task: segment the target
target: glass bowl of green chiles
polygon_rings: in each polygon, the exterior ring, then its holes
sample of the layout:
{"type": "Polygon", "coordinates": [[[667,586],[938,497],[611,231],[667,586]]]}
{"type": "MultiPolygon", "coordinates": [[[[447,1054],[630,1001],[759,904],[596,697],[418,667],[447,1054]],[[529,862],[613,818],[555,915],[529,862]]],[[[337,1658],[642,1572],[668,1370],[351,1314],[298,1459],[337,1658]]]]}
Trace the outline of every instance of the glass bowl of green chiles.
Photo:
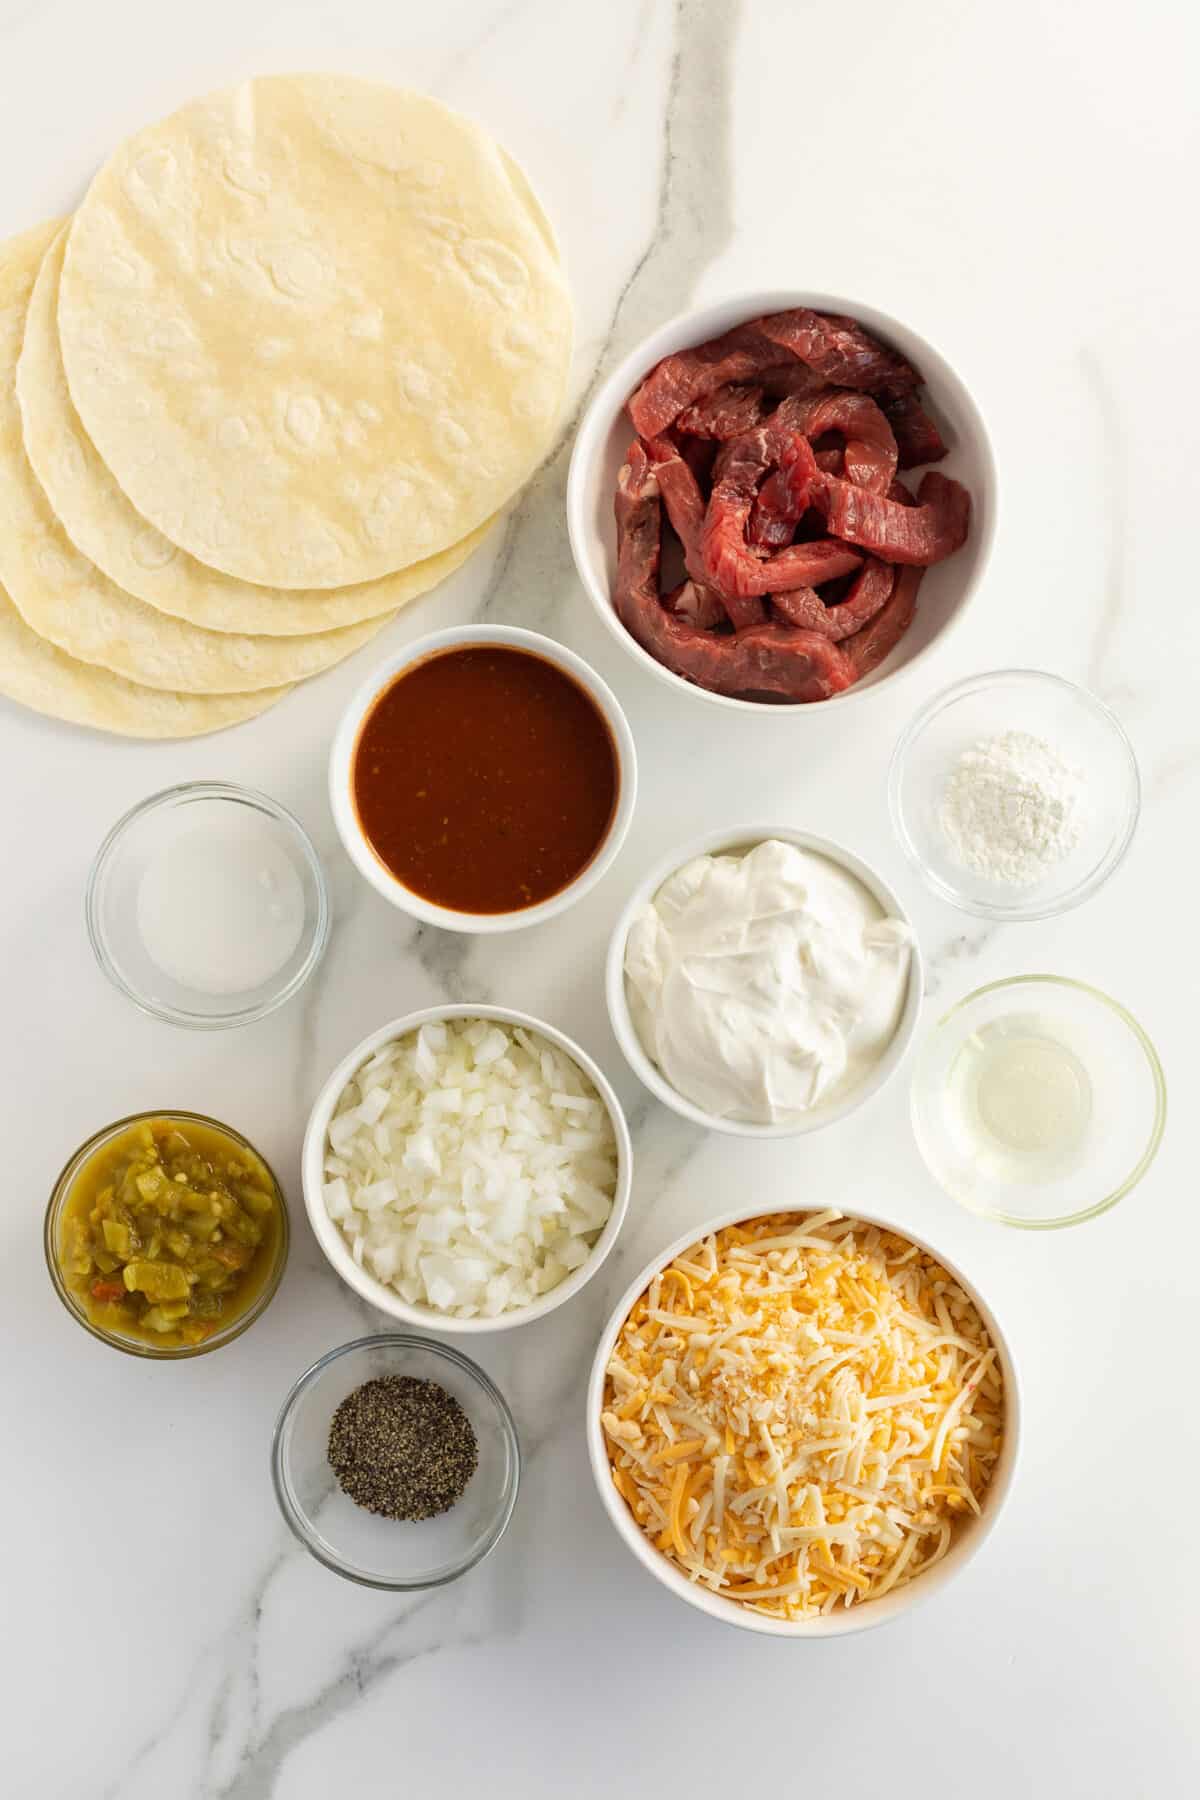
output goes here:
{"type": "Polygon", "coordinates": [[[96,1339],[127,1353],[161,1361],[201,1355],[231,1342],[261,1315],[277,1290],[287,1258],[289,1235],[287,1208],[275,1174],[249,1141],[230,1127],[199,1113],[173,1111],[138,1113],[95,1132],[72,1156],[54,1184],[45,1219],[44,1248],[53,1286],[72,1317],[96,1339]]]}

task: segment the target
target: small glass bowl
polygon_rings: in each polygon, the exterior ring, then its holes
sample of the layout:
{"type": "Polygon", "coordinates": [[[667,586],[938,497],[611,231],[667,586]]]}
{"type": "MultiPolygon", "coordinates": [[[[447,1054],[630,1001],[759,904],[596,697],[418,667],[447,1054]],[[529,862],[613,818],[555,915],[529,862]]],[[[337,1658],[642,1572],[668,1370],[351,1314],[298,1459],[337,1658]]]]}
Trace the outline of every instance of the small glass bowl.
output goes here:
{"type": "Polygon", "coordinates": [[[139,803],[113,826],[99,849],[89,877],[85,906],[88,933],[98,964],[114,985],[145,1013],[175,1025],[201,1029],[222,1029],[254,1022],[280,1007],[299,990],[320,961],[329,935],[330,911],[324,874],[314,846],[298,820],[270,797],[251,789],[220,782],[192,782],[167,789],[139,803]],[[294,871],[303,896],[303,919],[298,941],[287,960],[268,981],[229,993],[211,993],[188,985],[163,970],[148,953],[138,928],[139,885],[148,866],[183,830],[217,828],[246,820],[248,810],[256,815],[294,871]]]}
{"type": "Polygon", "coordinates": [[[918,1051],[911,1084],[911,1118],[918,1146],[930,1172],[952,1198],[984,1217],[1024,1229],[1052,1229],[1081,1223],[1110,1209],[1139,1183],[1156,1155],[1166,1122],[1166,1083],[1157,1054],[1144,1030],[1122,1006],[1090,985],[1054,975],[1031,975],[995,981],[967,995],[939,1020],[918,1051]],[[1065,1047],[1090,1084],[1087,1122],[1076,1156],[1065,1158],[1057,1170],[1051,1165],[1030,1181],[1006,1180],[991,1169],[956,1117],[952,1098],[959,1059],[974,1035],[1003,1022],[1028,1036],[1043,1035],[1065,1047]]]}
{"type": "Polygon", "coordinates": [[[161,1361],[181,1360],[210,1353],[235,1340],[260,1317],[278,1290],[288,1257],[290,1229],[287,1203],[274,1171],[253,1144],[234,1128],[208,1115],[171,1108],[162,1108],[126,1116],[97,1131],[74,1153],[55,1182],[45,1216],[43,1240],[46,1261],[54,1289],[73,1319],[96,1339],[130,1355],[161,1361]],[[191,1122],[216,1129],[253,1154],[266,1169],[274,1187],[280,1220],[275,1261],[259,1294],[248,1309],[198,1345],[160,1347],[101,1328],[89,1319],[63,1277],[59,1256],[59,1233],[63,1211],[73,1182],[87,1161],[117,1134],[134,1124],[158,1118],[191,1122]]]}
{"type": "Polygon", "coordinates": [[[520,1446],[509,1407],[489,1377],[470,1359],[449,1346],[414,1335],[385,1333],[352,1341],[327,1353],[297,1380],[278,1415],[271,1448],[272,1479],[284,1520],[305,1549],[328,1569],[360,1585],[392,1591],[425,1589],[450,1583],[482,1561],[498,1543],[512,1516],[520,1480],[520,1446]],[[419,1522],[388,1520],[359,1507],[341,1491],[327,1459],[329,1431],[335,1409],[347,1395],[369,1379],[396,1374],[435,1381],[460,1402],[473,1428],[478,1446],[478,1465],[460,1501],[445,1514],[419,1522]]]}
{"type": "Polygon", "coordinates": [[[1028,921],[1062,914],[1092,895],[1118,866],[1132,841],[1140,810],[1140,777],[1133,748],[1117,717],[1090,692],[1055,674],[1032,670],[1004,670],[969,678],[945,690],[918,713],[896,744],[887,782],[893,828],[907,857],[936,895],[964,911],[1006,922],[1028,921]],[[957,863],[937,817],[945,783],[957,756],[980,740],[1014,728],[1045,739],[1087,777],[1086,811],[1080,844],[1038,884],[1016,889],[957,863]]]}

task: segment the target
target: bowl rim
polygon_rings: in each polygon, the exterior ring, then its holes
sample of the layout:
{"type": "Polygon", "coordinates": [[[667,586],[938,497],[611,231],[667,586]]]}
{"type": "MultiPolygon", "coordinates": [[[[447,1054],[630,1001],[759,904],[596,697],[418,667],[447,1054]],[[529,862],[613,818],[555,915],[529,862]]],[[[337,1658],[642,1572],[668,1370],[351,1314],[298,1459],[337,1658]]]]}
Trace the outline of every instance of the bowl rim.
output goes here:
{"type": "Polygon", "coordinates": [[[787,1139],[807,1135],[842,1121],[876,1096],[902,1066],[917,1032],[924,1002],[924,964],[917,927],[896,893],[871,864],[839,841],[792,826],[755,822],[710,830],[660,858],[632,891],[610,934],[605,969],[605,996],[614,1036],[631,1069],[654,1096],[693,1124],[725,1135],[758,1140],[787,1139]],[[703,1110],[673,1088],[642,1047],[629,1009],[624,970],[624,951],[634,917],[671,876],[697,856],[749,849],[772,837],[820,855],[860,881],[889,915],[905,923],[911,935],[909,978],[903,1008],[891,1041],[863,1081],[835,1104],[794,1121],[766,1124],[717,1116],[703,1110]]]}
{"type": "Polygon", "coordinates": [[[982,414],[958,369],[920,332],[897,317],[855,297],[811,289],[774,289],[729,291],[723,297],[675,314],[639,340],[590,398],[578,427],[568,470],[566,504],[568,536],[578,578],[607,630],[639,665],[670,688],[739,714],[790,717],[841,711],[887,688],[890,682],[917,669],[932,651],[943,646],[962,620],[985,577],[995,543],[1000,494],[996,459],[982,414]],[[975,567],[952,612],[923,649],[868,684],[858,684],[817,704],[774,704],[713,693],[671,672],[639,645],[616,617],[606,576],[603,580],[589,549],[586,491],[589,477],[634,385],[663,357],[749,320],[799,306],[851,316],[887,344],[897,331],[915,341],[914,357],[937,366],[937,382],[949,378],[970,421],[973,442],[983,468],[989,506],[978,532],[975,567]]]}
{"type": "Polygon", "coordinates": [[[890,758],[887,777],[888,808],[894,834],[907,860],[936,897],[971,915],[1008,923],[1031,922],[1064,914],[1094,896],[1125,859],[1137,830],[1141,814],[1142,784],[1139,762],[1130,736],[1117,714],[1090,689],[1056,672],[1029,667],[1013,666],[969,674],[936,693],[917,711],[898,737],[890,758]],[[1130,779],[1130,803],[1124,829],[1091,871],[1060,896],[1042,901],[999,903],[972,897],[942,878],[921,856],[906,823],[902,793],[910,755],[920,737],[939,715],[955,703],[990,688],[1026,682],[1053,688],[1092,715],[1110,731],[1125,761],[1130,779]]]}
{"type": "Polygon", "coordinates": [[[1165,1073],[1153,1042],[1141,1024],[1124,1005],[1093,984],[1071,977],[1046,973],[1032,973],[1000,978],[975,988],[951,1005],[935,1022],[914,1065],[909,1092],[910,1123],[924,1165],[942,1192],[974,1216],[1018,1229],[1034,1231],[1058,1230],[1084,1223],[1109,1211],[1138,1186],[1155,1160],[1165,1131],[1168,1103],[1165,1073]],[[988,1206],[975,1205],[943,1182],[925,1151],[924,1136],[918,1122],[916,1084],[922,1060],[936,1038],[955,1016],[991,993],[1031,985],[1040,985],[1080,992],[1105,1005],[1127,1027],[1145,1056],[1155,1093],[1155,1117],[1148,1140],[1132,1168],[1110,1195],[1079,1211],[1048,1218],[1025,1218],[988,1206]]]}
{"type": "Polygon", "coordinates": [[[744,1205],[723,1212],[680,1235],[649,1261],[629,1284],[608,1317],[595,1350],[587,1386],[585,1428],[591,1472],[609,1521],[640,1563],[677,1597],[721,1623],[769,1636],[805,1640],[853,1635],[890,1622],[943,1587],[971,1561],[993,1531],[1012,1490],[1020,1458],[1023,1404],[1020,1380],[1010,1340],[972,1278],[930,1240],[892,1216],[870,1207],[838,1209],[842,1216],[887,1229],[930,1254],[960,1284],[976,1306],[996,1348],[1005,1386],[1005,1434],[1001,1452],[981,1513],[939,1563],[922,1576],[869,1603],[806,1620],[783,1620],[753,1611],[691,1582],[660,1553],[636,1524],[614,1487],[600,1418],[607,1363],[622,1323],[656,1272],[697,1241],[730,1225],[743,1224],[775,1212],[811,1213],[812,1207],[748,1208],[744,1205]]]}
{"type": "Polygon", "coordinates": [[[176,1362],[216,1352],[242,1335],[261,1316],[279,1289],[288,1259],[290,1247],[290,1218],[284,1190],[272,1165],[243,1133],[216,1117],[191,1110],[167,1107],[138,1110],[93,1132],[66,1161],[52,1186],[43,1221],[43,1249],[48,1271],[57,1296],[73,1320],[98,1341],[122,1353],[157,1362],[176,1362]],[[234,1319],[228,1328],[195,1345],[156,1347],[148,1342],[120,1337],[96,1326],[76,1304],[62,1276],[56,1245],[57,1226],[73,1181],[91,1157],[105,1142],[130,1125],[158,1118],[187,1121],[218,1129],[251,1152],[266,1170],[274,1187],[280,1217],[279,1240],[275,1266],[251,1307],[234,1319]]]}
{"type": "Polygon", "coordinates": [[[548,1315],[573,1297],[590,1281],[611,1252],[627,1212],[632,1187],[633,1153],[627,1118],[611,1083],[591,1056],[561,1030],[530,1014],[491,1004],[464,1002],[430,1006],[392,1020],[366,1036],[339,1061],[322,1086],[311,1109],[301,1149],[301,1184],[305,1209],[318,1244],[336,1274],[361,1298],[379,1311],[408,1325],[452,1335],[473,1336],[507,1331],[548,1315]],[[543,1036],[573,1060],[593,1084],[609,1113],[617,1143],[617,1178],[611,1212],[587,1259],[553,1288],[526,1307],[492,1317],[463,1319],[405,1302],[399,1294],[355,1263],[343,1234],[324,1208],[322,1151],[330,1119],[347,1082],[367,1058],[385,1043],[409,1035],[427,1022],[463,1019],[486,1019],[526,1029],[543,1036]]]}
{"type": "Polygon", "coordinates": [[[386,901],[423,923],[462,934],[489,935],[527,929],[559,916],[591,890],[609,870],[622,846],[635,810],[638,786],[637,750],[632,730],[617,696],[600,674],[578,653],[543,634],[513,626],[482,623],[448,627],[419,637],[382,660],[358,686],[337,722],[330,745],[327,780],[330,807],[339,838],[356,869],[386,901]],[[499,645],[524,650],[552,664],[582,687],[599,711],[611,735],[618,766],[618,791],[608,829],[589,861],[567,885],[537,905],[515,912],[475,915],[429,901],[404,885],[379,858],[361,825],[352,794],[353,763],[361,730],[376,701],[405,671],[450,649],[474,646],[499,645]]]}
{"type": "Polygon", "coordinates": [[[276,1416],[270,1447],[270,1470],[275,1497],[284,1521],[302,1547],[322,1566],[357,1585],[382,1591],[403,1592],[445,1587],[480,1564],[492,1552],[509,1526],[518,1497],[523,1467],[519,1435],[508,1402],[486,1371],[459,1349],[413,1333],[385,1332],[368,1334],[334,1347],[311,1363],[292,1384],[276,1416]],[[285,1429],[298,1404],[338,1359],[353,1351],[398,1348],[419,1350],[449,1361],[467,1375],[492,1403],[509,1453],[509,1476],[500,1510],[489,1529],[467,1554],[432,1578],[410,1579],[367,1576],[326,1550],[316,1540],[298,1503],[294,1499],[283,1450],[285,1429]]]}
{"type": "Polygon", "coordinates": [[[308,980],[325,954],[331,929],[331,911],[325,874],[312,839],[294,813],[263,791],[243,784],[225,781],[195,780],[174,784],[142,799],[120,816],[106,834],[94,856],[87,879],[84,902],[86,931],[97,964],[115,988],[147,1016],[184,1028],[203,1030],[225,1030],[260,1021],[290,1000],[308,980]],[[308,951],[288,982],[253,1005],[225,1013],[209,1015],[196,1013],[151,998],[132,986],[109,951],[100,896],[101,885],[129,828],[158,809],[208,799],[245,805],[270,816],[290,832],[313,879],[317,905],[308,951]]]}

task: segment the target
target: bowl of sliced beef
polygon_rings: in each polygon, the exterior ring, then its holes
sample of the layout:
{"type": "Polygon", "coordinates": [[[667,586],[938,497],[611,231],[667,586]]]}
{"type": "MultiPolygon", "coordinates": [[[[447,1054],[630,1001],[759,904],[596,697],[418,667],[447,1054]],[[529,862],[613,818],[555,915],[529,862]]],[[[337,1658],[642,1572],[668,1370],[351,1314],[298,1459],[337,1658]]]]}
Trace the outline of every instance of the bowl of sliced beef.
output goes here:
{"type": "Polygon", "coordinates": [[[775,292],[733,298],[674,319],[647,338],[608,378],[591,402],[579,429],[568,480],[568,528],[578,574],[603,621],[634,658],[665,683],[727,708],[780,709],[853,701],[914,666],[962,615],[985,570],[995,530],[996,474],[986,426],[966,387],[944,358],[911,328],[861,302],[828,294],[775,292]]]}

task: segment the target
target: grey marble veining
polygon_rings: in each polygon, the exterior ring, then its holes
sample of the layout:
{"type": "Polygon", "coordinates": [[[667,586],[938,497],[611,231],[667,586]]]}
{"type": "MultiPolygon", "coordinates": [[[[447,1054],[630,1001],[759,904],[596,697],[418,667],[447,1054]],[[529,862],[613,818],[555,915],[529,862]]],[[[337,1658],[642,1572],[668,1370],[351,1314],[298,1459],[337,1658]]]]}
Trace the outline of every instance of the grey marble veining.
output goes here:
{"type": "Polygon", "coordinates": [[[374,1800],[673,1790],[705,1799],[748,1784],[743,1718],[754,1719],[754,1786],[876,1793],[886,1743],[889,1788],[905,1800],[965,1787],[980,1800],[1191,1793],[1200,1570],[1177,1521],[1200,1464],[1186,1432],[1200,1231],[1186,1081],[1197,1002],[1188,853],[1200,756],[1194,694],[1200,640],[1184,535],[1195,505],[1195,247],[1189,232],[1198,18],[1167,0],[1148,0],[1133,27],[1117,6],[976,8],[798,7],[789,0],[628,0],[594,9],[542,0],[209,4],[186,17],[148,1],[0,3],[0,229],[6,236],[69,204],[112,138],[194,93],[255,69],[329,65],[423,87],[483,119],[524,161],[560,232],[578,306],[577,351],[561,438],[520,501],[467,568],[388,631],[395,644],[444,624],[486,617],[549,631],[591,659],[619,693],[638,740],[642,791],[628,843],[606,879],[572,912],[536,933],[462,941],[406,921],[363,884],[339,849],[324,797],[324,757],[334,722],[379,650],[367,650],[249,727],[191,746],[106,744],[0,706],[9,861],[0,896],[9,1200],[0,1212],[11,1356],[3,1406],[15,1452],[0,1497],[6,1549],[6,1795],[29,1800],[374,1800]],[[586,1464],[581,1405],[595,1339],[623,1286],[671,1237],[748,1196],[766,1205],[867,1203],[892,1209],[972,1271],[1007,1322],[1026,1376],[1025,1466],[1009,1513],[986,1552],[945,1596],[882,1634],[794,1651],[712,1626],[651,1584],[605,1523],[586,1464]],[[962,628],[925,668],[840,724],[717,718],[646,677],[594,619],[574,577],[562,513],[571,442],[588,395],[642,334],[698,300],[773,283],[855,293],[909,319],[960,367],[988,420],[1001,472],[1002,522],[992,569],[962,628]],[[526,1459],[511,1531],[490,1559],[453,1589],[402,1600],[345,1585],[305,1556],[276,1515],[265,1458],[275,1413],[292,1379],[329,1347],[381,1324],[329,1271],[301,1214],[297,1157],[308,1108],[336,1060],[385,1019],[440,999],[497,1001],[552,1019],[601,1060],[627,1106],[637,1157],[631,1212],[609,1263],[561,1313],[472,1347],[512,1403],[526,1459]],[[901,892],[922,934],[930,1016],[982,981],[1041,967],[1092,980],[1133,1007],[1156,1040],[1180,1103],[1153,1176],[1113,1214],[1078,1232],[1039,1237],[987,1228],[933,1189],[910,1136],[904,1076],[844,1125],[795,1142],[749,1145],[697,1131],[648,1096],[624,1065],[605,1019],[601,971],[608,932],[629,888],[672,843],[751,814],[790,819],[855,845],[901,892]],[[976,670],[1024,661],[1088,682],[1126,718],[1146,774],[1143,823],[1130,861],[1089,905],[1067,919],[999,929],[955,913],[923,891],[890,836],[883,779],[897,733],[935,688],[976,670]],[[56,1308],[39,1262],[42,1199],[64,1156],[97,1124],[148,1103],[191,1105],[242,1124],[281,1172],[293,1203],[293,1253],[280,1296],[240,1343],[187,1367],[156,1370],[100,1353],[56,1308]],[[242,1033],[196,1038],[135,1015],[92,968],[79,912],[91,852],[112,817],[153,789],[200,775],[252,782],[295,809],[313,833],[331,881],[335,929],[323,968],[292,1006],[242,1033]]]}
{"type": "Polygon", "coordinates": [[[655,209],[649,236],[616,295],[599,346],[555,449],[533,480],[505,530],[504,545],[476,616],[537,629],[554,629],[560,608],[574,600],[575,575],[563,524],[567,471],[577,425],[594,391],[613,363],[659,322],[686,308],[704,271],[729,242],[733,234],[730,97],[741,0],[713,6],[706,0],[673,0],[671,52],[661,110],[655,209]],[[531,590],[546,598],[531,605],[531,590]]]}
{"type": "MultiPolygon", "coordinates": [[[[557,610],[573,596],[574,576],[562,522],[567,467],[579,417],[609,365],[658,320],[685,307],[704,268],[732,235],[732,178],[729,163],[729,88],[740,5],[712,6],[701,0],[677,0],[662,117],[656,209],[650,237],[616,296],[599,350],[557,444],[502,529],[502,542],[486,587],[471,615],[553,630],[557,610]],[[532,585],[554,597],[542,613],[530,608],[527,595],[532,585]]],[[[209,1645],[185,1679],[190,1707],[199,1708],[206,1754],[194,1791],[231,1800],[266,1800],[282,1762],[301,1744],[415,1659],[484,1644],[503,1632],[503,1617],[446,1632],[444,1595],[386,1602],[391,1617],[348,1647],[323,1688],[300,1704],[262,1717],[257,1676],[258,1627],[273,1581],[301,1551],[292,1545],[274,1557],[215,1645],[209,1645]]],[[[430,927],[401,925],[402,950],[420,965],[439,999],[491,1001],[486,974],[477,967],[485,941],[457,937],[430,927]]],[[[552,1421],[548,1431],[523,1434],[523,1456],[528,1471],[577,1413],[582,1387],[579,1368],[568,1364],[561,1385],[537,1396],[552,1421]]],[[[296,1057],[300,1085],[313,1064],[316,1012],[337,974],[336,941],[329,960],[297,1005],[296,1057]]],[[[121,1800],[177,1734],[186,1708],[178,1708],[152,1729],[134,1755],[130,1769],[105,1790],[105,1800],[121,1800]]],[[[679,1175],[700,1135],[675,1120],[686,1141],[658,1158],[661,1181],[679,1175]]],[[[345,1297],[367,1331],[378,1326],[370,1307],[345,1297]]],[[[631,1113],[631,1126],[640,1141],[650,1107],[642,1102],[631,1113]]],[[[356,897],[338,907],[343,934],[354,919],[356,897]]],[[[502,28],[510,9],[494,18],[478,49],[502,28]]]]}

